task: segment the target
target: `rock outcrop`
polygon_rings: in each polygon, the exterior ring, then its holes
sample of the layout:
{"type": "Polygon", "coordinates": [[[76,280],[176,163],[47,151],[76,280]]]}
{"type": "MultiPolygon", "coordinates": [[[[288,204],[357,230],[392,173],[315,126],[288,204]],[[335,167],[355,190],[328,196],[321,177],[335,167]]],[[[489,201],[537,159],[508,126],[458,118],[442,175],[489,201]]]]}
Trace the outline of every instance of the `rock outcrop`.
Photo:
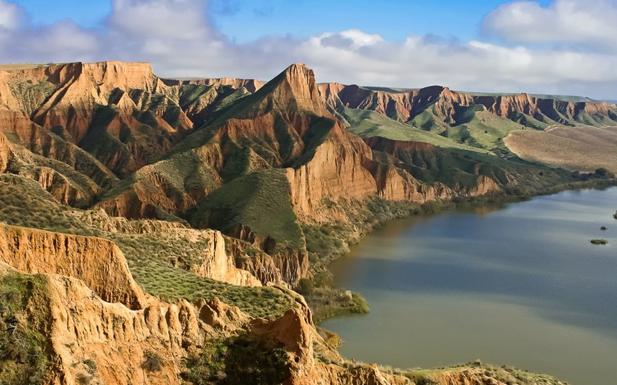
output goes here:
{"type": "MultiPolygon", "coordinates": [[[[248,358],[255,360],[276,352],[286,385],[412,385],[412,375],[345,360],[318,335],[305,299],[285,289],[311,275],[306,237],[301,223],[353,222],[344,210],[364,211],[367,228],[374,222],[368,202],[381,200],[420,203],[496,193],[541,174],[527,165],[510,167],[502,160],[410,141],[358,137],[348,131],[340,107],[374,111],[405,123],[427,112],[426,124],[456,125],[478,110],[525,124],[617,121],[614,105],[588,102],[575,102],[524,95],[482,96],[457,92],[438,86],[403,91],[331,84],[317,85],[313,71],[300,64],[292,65],[268,83],[239,79],[162,80],[144,63],[101,62],[30,66],[0,69],[0,172],[14,174],[2,218],[10,223],[31,226],[36,220],[11,221],[11,215],[29,210],[46,218],[40,226],[57,232],[0,224],[0,279],[35,276],[45,283],[44,298],[23,301],[24,313],[9,317],[11,326],[39,328],[43,353],[53,364],[44,385],[79,384],[180,384],[187,381],[190,362],[218,380],[229,373],[219,373],[228,356],[219,358],[213,374],[209,354],[230,354],[235,342],[254,344],[262,350],[248,358]],[[24,322],[43,308],[48,312],[32,323],[24,322]],[[133,280],[125,254],[137,278],[149,295],[133,280]],[[216,227],[222,231],[190,228],[188,221],[196,227],[216,227]],[[153,293],[174,302],[161,301],[153,293]],[[29,194],[22,202],[19,193],[29,194]],[[249,287],[274,284],[278,287],[249,287]]],[[[441,385],[502,384],[484,370],[437,370],[430,380],[441,385]]],[[[0,319],[0,333],[5,332],[4,320],[0,319]]],[[[366,230],[355,225],[354,235],[366,230]]]]}
{"type": "MultiPolygon", "coordinates": [[[[511,369],[495,368],[476,363],[456,368],[434,370],[422,375],[382,369],[378,366],[345,361],[321,339],[312,321],[310,311],[303,299],[296,294],[289,293],[295,300],[294,306],[282,315],[272,320],[252,319],[237,308],[227,305],[216,298],[194,304],[183,300],[173,304],[152,300],[141,309],[131,310],[121,303],[111,303],[104,301],[80,280],[54,274],[40,274],[37,280],[43,284],[37,288],[36,298],[26,296],[20,313],[11,321],[16,328],[25,327],[25,314],[37,321],[28,324],[28,328],[42,334],[47,349],[42,352],[53,365],[44,366],[40,383],[45,385],[106,384],[128,385],[137,383],[160,384],[186,384],[185,373],[193,370],[186,364],[202,365],[200,375],[215,378],[233,373],[212,372],[212,368],[225,368],[226,363],[206,361],[215,357],[203,356],[206,362],[194,359],[227,341],[241,336],[246,345],[260,340],[263,347],[278,346],[285,354],[277,357],[284,360],[283,385],[413,385],[427,383],[443,385],[506,385],[512,383],[527,385],[536,383],[536,375],[511,369]]],[[[17,273],[9,266],[0,261],[0,282],[17,273]]],[[[548,385],[565,385],[559,381],[543,375],[542,382],[548,385]]],[[[248,356],[245,363],[262,362],[260,357],[248,356]]],[[[266,371],[271,369],[262,365],[259,370],[266,371]]],[[[215,350],[225,355],[226,350],[215,350]]]]}
{"type": "Polygon", "coordinates": [[[119,302],[132,309],[140,309],[146,301],[143,292],[133,279],[124,256],[118,247],[111,241],[99,238],[73,235],[5,225],[0,223],[0,260],[18,270],[27,273],[39,273],[58,274],[79,279],[86,283],[95,293],[108,302],[119,302]]]}
{"type": "MultiPolygon", "coordinates": [[[[193,266],[192,271],[199,276],[211,278],[220,281],[242,286],[260,286],[262,282],[247,270],[236,267],[234,258],[226,253],[226,240],[220,232],[216,231],[211,231],[211,241],[208,248],[204,251],[204,255],[200,258],[201,263],[193,266]]],[[[278,281],[269,281],[275,283],[278,281]]]]}
{"type": "Polygon", "coordinates": [[[437,116],[444,124],[457,124],[464,123],[465,115],[463,111],[470,107],[481,108],[497,116],[535,127],[539,124],[566,124],[581,123],[594,125],[617,121],[617,106],[614,104],[589,100],[576,100],[576,98],[565,98],[542,96],[535,96],[524,93],[518,94],[490,95],[476,94],[454,91],[442,86],[432,86],[419,89],[399,90],[360,87],[356,85],[343,85],[336,83],[319,84],[320,96],[333,109],[343,106],[350,108],[374,111],[400,122],[406,123],[425,111],[429,111],[437,116]]]}

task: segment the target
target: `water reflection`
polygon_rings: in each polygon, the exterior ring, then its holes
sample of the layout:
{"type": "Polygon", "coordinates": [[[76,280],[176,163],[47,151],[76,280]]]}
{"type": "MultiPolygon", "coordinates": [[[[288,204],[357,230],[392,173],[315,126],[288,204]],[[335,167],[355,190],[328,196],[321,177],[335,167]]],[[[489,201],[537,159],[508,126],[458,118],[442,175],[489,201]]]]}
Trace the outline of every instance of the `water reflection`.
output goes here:
{"type": "Polygon", "coordinates": [[[617,207],[617,188],[602,191],[592,190],[562,193],[486,210],[466,209],[430,217],[420,217],[394,223],[375,233],[355,248],[350,256],[335,263],[332,268],[340,285],[359,291],[367,297],[373,311],[370,315],[329,321],[324,325],[342,334],[345,341],[342,352],[360,358],[404,366],[414,365],[433,366],[479,358],[557,374],[581,385],[606,385],[616,378],[617,335],[617,222],[611,217],[617,207]],[[609,246],[600,247],[589,244],[589,239],[598,237],[609,239],[609,246]],[[607,231],[599,230],[602,225],[609,227],[607,231]]]}

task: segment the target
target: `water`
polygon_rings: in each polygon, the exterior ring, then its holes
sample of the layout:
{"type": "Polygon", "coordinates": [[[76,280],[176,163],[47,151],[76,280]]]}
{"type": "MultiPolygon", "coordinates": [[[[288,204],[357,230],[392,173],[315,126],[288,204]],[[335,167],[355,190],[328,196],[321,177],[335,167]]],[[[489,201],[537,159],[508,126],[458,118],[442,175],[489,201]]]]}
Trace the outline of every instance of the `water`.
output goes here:
{"type": "Polygon", "coordinates": [[[360,292],[369,302],[371,314],[345,317],[327,321],[322,325],[343,337],[342,353],[348,357],[400,367],[433,367],[466,362],[476,359],[497,364],[507,364],[533,371],[553,374],[576,385],[617,385],[617,221],[611,217],[617,208],[617,187],[605,190],[568,191],[502,207],[450,212],[430,217],[413,218],[393,223],[367,237],[346,257],[336,262],[332,267],[338,285],[360,292]],[[608,246],[594,246],[588,242],[593,238],[603,238],[609,240],[608,246]],[[609,227],[607,231],[599,230],[602,225],[609,227]]]}

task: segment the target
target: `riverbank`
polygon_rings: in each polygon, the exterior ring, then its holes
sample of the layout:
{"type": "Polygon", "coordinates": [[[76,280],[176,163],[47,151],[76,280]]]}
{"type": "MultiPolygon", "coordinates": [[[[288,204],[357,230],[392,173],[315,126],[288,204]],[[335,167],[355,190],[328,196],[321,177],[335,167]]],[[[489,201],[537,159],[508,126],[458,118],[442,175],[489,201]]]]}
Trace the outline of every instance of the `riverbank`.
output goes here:
{"type": "Polygon", "coordinates": [[[351,314],[366,314],[371,306],[359,293],[354,293],[344,288],[334,286],[332,274],[329,269],[330,264],[349,253],[351,247],[359,242],[371,232],[394,220],[417,216],[433,215],[450,210],[490,206],[500,207],[508,203],[521,202],[538,196],[554,194],[565,190],[600,189],[617,186],[617,179],[595,179],[577,180],[537,189],[524,189],[518,188],[504,191],[499,194],[494,194],[477,197],[458,197],[449,201],[435,201],[420,205],[408,202],[398,202],[386,201],[374,198],[362,204],[351,202],[341,204],[340,210],[346,213],[349,222],[335,221],[331,223],[319,224],[303,223],[303,228],[307,241],[307,247],[311,260],[313,278],[302,280],[299,290],[305,297],[313,312],[314,321],[318,324],[330,318],[351,314]]]}
{"type": "Polygon", "coordinates": [[[540,373],[549,373],[575,384],[604,385],[614,380],[614,362],[610,361],[617,355],[617,309],[607,306],[617,292],[615,248],[617,244],[617,228],[612,217],[617,199],[617,187],[605,189],[570,190],[507,205],[446,211],[439,214],[395,221],[373,232],[354,248],[350,256],[337,260],[331,267],[336,285],[362,293],[371,305],[371,312],[364,316],[340,317],[328,320],[320,326],[340,335],[342,343],[340,350],[343,356],[400,367],[417,366],[427,368],[467,361],[476,358],[499,364],[506,364],[540,373]],[[589,243],[589,239],[600,236],[606,238],[610,244],[598,247],[589,243]]]}

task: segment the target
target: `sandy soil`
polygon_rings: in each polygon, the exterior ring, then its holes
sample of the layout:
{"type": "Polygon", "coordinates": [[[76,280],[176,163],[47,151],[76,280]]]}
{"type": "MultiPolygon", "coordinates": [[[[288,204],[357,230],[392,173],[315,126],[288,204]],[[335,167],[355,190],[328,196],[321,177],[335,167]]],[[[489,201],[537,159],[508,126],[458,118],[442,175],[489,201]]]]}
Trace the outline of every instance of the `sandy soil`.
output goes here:
{"type": "Polygon", "coordinates": [[[507,147],[521,158],[575,170],[592,171],[599,167],[603,167],[617,174],[617,127],[602,127],[580,126],[574,127],[554,126],[542,131],[530,130],[512,131],[504,141],[507,147]]]}

